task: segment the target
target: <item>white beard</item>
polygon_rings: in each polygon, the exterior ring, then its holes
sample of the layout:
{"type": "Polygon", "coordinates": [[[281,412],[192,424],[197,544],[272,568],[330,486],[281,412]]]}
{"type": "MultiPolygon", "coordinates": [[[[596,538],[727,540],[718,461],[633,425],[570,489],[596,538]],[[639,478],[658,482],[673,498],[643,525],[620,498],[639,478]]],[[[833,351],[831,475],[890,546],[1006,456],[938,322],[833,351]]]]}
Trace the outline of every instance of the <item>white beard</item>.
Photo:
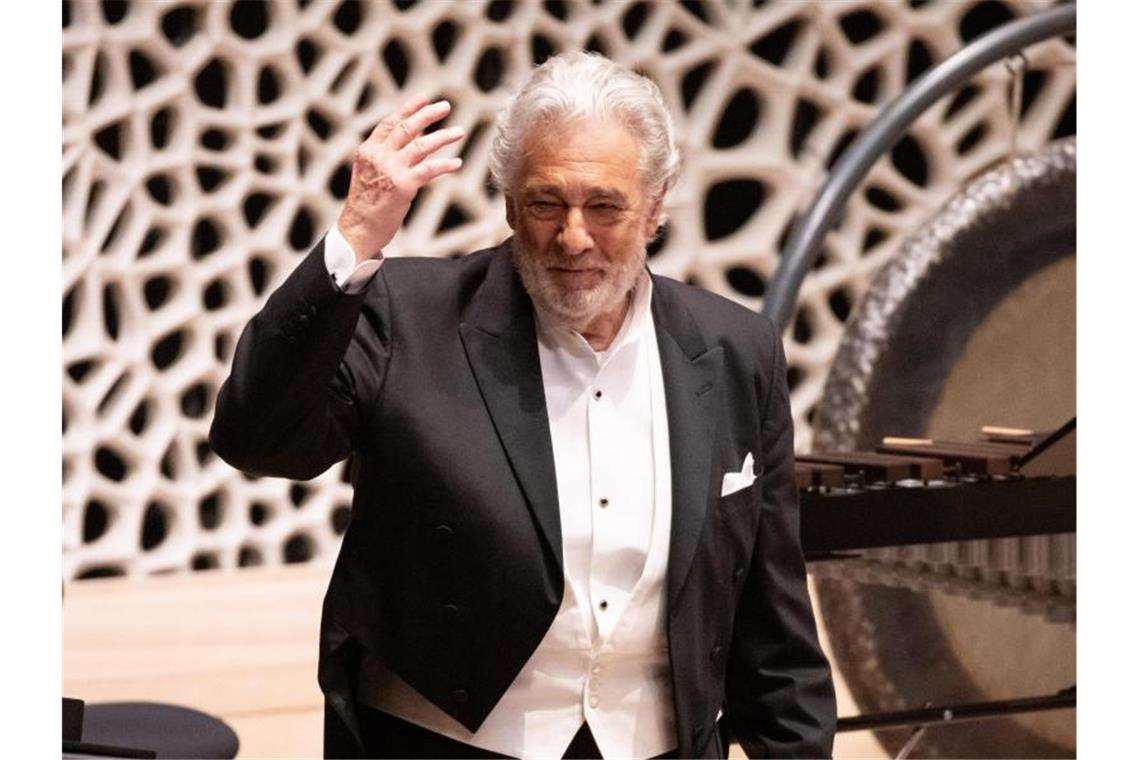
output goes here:
{"type": "Polygon", "coordinates": [[[527,292],[536,306],[562,324],[580,332],[593,320],[618,308],[631,292],[645,266],[646,251],[643,245],[639,255],[623,258],[618,262],[598,261],[587,256],[562,257],[557,255],[548,256],[523,249],[517,236],[511,246],[512,259],[527,292]],[[556,282],[547,269],[552,266],[598,268],[606,273],[600,283],[590,288],[565,288],[556,282]]]}

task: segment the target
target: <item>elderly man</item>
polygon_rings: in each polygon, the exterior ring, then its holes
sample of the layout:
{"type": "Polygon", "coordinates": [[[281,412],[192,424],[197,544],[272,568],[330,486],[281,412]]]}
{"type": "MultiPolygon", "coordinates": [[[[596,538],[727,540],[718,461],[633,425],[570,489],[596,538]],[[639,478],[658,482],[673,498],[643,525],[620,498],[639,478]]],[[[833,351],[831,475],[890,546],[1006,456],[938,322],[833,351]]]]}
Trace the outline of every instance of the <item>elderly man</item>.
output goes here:
{"type": "Polygon", "coordinates": [[[326,755],[377,757],[724,757],[729,732],[754,756],[827,756],[831,750],[836,710],[829,669],[818,645],[799,544],[791,425],[780,337],[770,321],[713,294],[648,274],[645,255],[679,165],[671,120],[653,83],[598,56],[571,52],[538,67],[500,117],[491,164],[514,236],[499,246],[458,259],[382,258],[419,188],[462,163],[438,153],[464,135],[459,128],[423,131],[449,113],[449,104],[417,98],[380,123],[356,153],[350,190],[337,224],[249,323],[237,347],[232,375],[220,393],[210,441],[221,457],[247,472],[306,479],[352,453],[353,511],[323,608],[319,680],[326,695],[326,755]]]}

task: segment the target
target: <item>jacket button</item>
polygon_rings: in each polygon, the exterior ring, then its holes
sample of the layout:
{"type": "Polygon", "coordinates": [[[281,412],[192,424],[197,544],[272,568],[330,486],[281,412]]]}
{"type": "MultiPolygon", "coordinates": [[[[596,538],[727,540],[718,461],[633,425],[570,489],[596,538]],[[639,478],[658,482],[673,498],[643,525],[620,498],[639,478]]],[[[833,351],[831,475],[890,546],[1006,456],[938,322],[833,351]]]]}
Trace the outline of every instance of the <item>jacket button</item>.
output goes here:
{"type": "Polygon", "coordinates": [[[309,314],[311,317],[315,317],[317,313],[317,309],[316,306],[310,305],[309,310],[309,314]]]}
{"type": "Polygon", "coordinates": [[[744,569],[741,567],[737,567],[733,573],[733,581],[738,582],[744,573],[744,569]]]}
{"type": "Polygon", "coordinates": [[[466,691],[462,689],[453,690],[451,695],[454,701],[459,703],[463,703],[467,701],[468,695],[466,691]]]}
{"type": "Polygon", "coordinates": [[[450,538],[455,534],[451,527],[445,524],[440,524],[435,527],[435,532],[438,539],[443,540],[450,538]]]}
{"type": "Polygon", "coordinates": [[[710,659],[716,660],[719,655],[721,651],[721,646],[717,645],[710,650],[710,659]]]}
{"type": "Polygon", "coordinates": [[[458,618],[459,608],[453,604],[445,604],[443,607],[443,614],[445,619],[449,621],[454,621],[458,618]]]}

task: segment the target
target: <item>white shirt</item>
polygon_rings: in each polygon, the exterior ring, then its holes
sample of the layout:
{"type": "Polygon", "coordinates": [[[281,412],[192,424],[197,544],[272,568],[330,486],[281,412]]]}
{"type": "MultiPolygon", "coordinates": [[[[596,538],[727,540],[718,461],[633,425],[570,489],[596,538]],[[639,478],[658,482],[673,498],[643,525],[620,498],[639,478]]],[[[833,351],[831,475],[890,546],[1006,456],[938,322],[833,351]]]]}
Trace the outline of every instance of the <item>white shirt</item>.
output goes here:
{"type": "MultiPolygon", "coordinates": [[[[677,747],[665,624],[665,580],[672,508],[668,431],[662,373],[651,311],[652,281],[644,272],[636,284],[625,320],[607,351],[595,352],[581,335],[536,312],[538,348],[554,454],[566,581],[563,601],[547,634],[477,732],[471,732],[377,662],[366,660],[358,698],[372,707],[461,742],[515,757],[560,757],[584,720],[605,757],[652,757],[677,747]]],[[[348,292],[364,288],[380,264],[370,261],[354,266],[355,256],[334,227],[326,239],[326,266],[348,292]]]]}

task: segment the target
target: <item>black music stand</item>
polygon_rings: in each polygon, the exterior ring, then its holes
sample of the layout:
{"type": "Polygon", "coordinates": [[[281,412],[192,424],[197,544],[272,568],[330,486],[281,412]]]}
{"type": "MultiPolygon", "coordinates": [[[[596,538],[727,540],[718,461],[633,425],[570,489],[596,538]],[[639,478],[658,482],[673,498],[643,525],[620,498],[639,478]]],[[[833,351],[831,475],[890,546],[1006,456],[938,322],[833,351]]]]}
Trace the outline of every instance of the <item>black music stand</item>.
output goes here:
{"type": "Polygon", "coordinates": [[[236,756],[239,746],[238,736],[224,721],[200,711],[175,705],[149,702],[117,702],[86,705],[80,700],[64,699],[63,744],[64,757],[141,758],[196,758],[226,760],[236,756]]]}

